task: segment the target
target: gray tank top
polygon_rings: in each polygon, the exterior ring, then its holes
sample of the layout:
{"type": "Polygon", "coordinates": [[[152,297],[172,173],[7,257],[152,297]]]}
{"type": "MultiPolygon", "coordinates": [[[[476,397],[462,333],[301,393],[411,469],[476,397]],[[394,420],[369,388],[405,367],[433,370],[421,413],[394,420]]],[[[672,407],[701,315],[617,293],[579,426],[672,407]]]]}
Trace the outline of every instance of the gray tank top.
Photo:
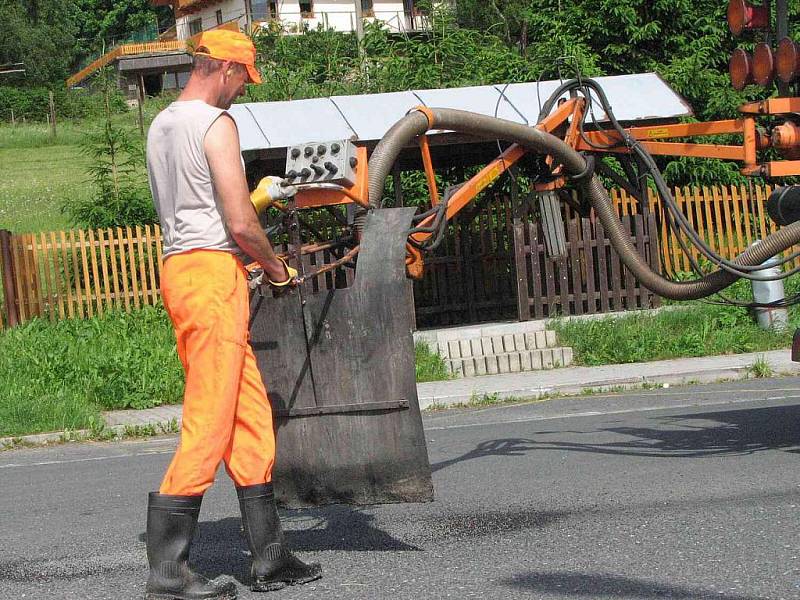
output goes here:
{"type": "Polygon", "coordinates": [[[221,203],[214,186],[204,150],[204,138],[209,128],[225,111],[199,100],[174,102],[156,116],[149,129],[146,150],[149,184],[162,229],[164,257],[195,249],[213,249],[240,255],[241,251],[225,226],[221,203]]]}

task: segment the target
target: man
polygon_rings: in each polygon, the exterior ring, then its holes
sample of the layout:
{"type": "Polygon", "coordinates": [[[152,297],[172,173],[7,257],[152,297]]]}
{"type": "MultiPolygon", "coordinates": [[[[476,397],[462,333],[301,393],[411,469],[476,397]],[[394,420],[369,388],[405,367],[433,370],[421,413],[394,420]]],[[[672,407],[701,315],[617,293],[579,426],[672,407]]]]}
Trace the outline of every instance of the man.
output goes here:
{"type": "Polygon", "coordinates": [[[189,550],[204,492],[213,482],[220,460],[237,487],[245,534],[252,554],[252,590],[267,591],[320,578],[320,565],[303,563],[286,549],[275,504],[271,482],[275,444],[270,404],[249,341],[247,276],[239,256],[246,254],[260,264],[268,281],[276,286],[295,285],[297,272],[276,256],[258,221],[255,207],[296,193],[276,178],[265,178],[249,198],[236,124],[226,111],[248,82],[262,82],[254,65],[255,47],[245,34],[224,30],[204,32],[197,43],[191,77],[179,98],[156,117],[148,132],[147,159],[150,186],[162,227],[164,258],[161,280],[162,297],[175,329],[178,351],[186,376],[180,444],[158,491],[149,495],[147,526],[147,552],[150,571],[146,591],[147,600],[180,600],[236,598],[236,585],[217,586],[191,571],[188,565],[189,550]]]}

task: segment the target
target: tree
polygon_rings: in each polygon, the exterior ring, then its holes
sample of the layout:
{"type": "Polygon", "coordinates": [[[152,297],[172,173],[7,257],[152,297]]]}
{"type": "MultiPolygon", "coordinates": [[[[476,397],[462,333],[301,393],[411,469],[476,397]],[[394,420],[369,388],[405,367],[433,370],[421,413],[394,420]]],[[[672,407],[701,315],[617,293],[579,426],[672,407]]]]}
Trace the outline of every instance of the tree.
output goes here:
{"type": "Polygon", "coordinates": [[[81,16],[79,20],[79,53],[85,54],[101,51],[117,43],[134,38],[138,35],[146,37],[164,29],[167,24],[174,21],[172,9],[168,6],[154,7],[149,0],[73,0],[78,7],[81,16]]]}
{"type": "Polygon", "coordinates": [[[76,21],[76,8],[73,0],[1,0],[0,5],[0,20],[3,24],[4,34],[0,38],[0,64],[24,62],[26,73],[6,76],[1,83],[30,86],[47,85],[62,82],[67,76],[75,55],[77,26],[76,21]]]}

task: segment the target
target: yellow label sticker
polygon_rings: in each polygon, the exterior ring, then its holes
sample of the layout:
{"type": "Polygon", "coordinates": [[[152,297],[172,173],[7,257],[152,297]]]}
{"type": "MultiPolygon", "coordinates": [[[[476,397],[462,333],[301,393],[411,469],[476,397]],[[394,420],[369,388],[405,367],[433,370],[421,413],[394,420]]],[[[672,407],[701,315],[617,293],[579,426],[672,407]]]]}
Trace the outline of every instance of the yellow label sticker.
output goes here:
{"type": "Polygon", "coordinates": [[[476,193],[480,192],[493,182],[500,174],[501,170],[500,165],[496,165],[481,177],[478,181],[476,185],[476,193]]]}
{"type": "Polygon", "coordinates": [[[660,127],[658,128],[654,128],[646,130],[646,134],[648,138],[664,137],[669,137],[669,132],[668,128],[664,127],[660,127]]]}

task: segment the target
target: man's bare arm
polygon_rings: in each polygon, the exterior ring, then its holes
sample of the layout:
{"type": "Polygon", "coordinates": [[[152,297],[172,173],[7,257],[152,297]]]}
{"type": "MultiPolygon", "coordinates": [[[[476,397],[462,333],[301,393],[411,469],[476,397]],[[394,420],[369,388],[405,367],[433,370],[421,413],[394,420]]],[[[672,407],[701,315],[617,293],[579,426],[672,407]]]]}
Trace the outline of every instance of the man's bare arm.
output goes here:
{"type": "Polygon", "coordinates": [[[211,126],[205,136],[204,147],[214,184],[221,200],[224,219],[227,227],[235,241],[247,254],[261,265],[269,278],[275,281],[286,280],[287,273],[282,262],[278,260],[269,241],[260,225],[255,211],[250,201],[245,174],[241,162],[238,131],[232,118],[227,115],[222,115],[211,126]]]}

